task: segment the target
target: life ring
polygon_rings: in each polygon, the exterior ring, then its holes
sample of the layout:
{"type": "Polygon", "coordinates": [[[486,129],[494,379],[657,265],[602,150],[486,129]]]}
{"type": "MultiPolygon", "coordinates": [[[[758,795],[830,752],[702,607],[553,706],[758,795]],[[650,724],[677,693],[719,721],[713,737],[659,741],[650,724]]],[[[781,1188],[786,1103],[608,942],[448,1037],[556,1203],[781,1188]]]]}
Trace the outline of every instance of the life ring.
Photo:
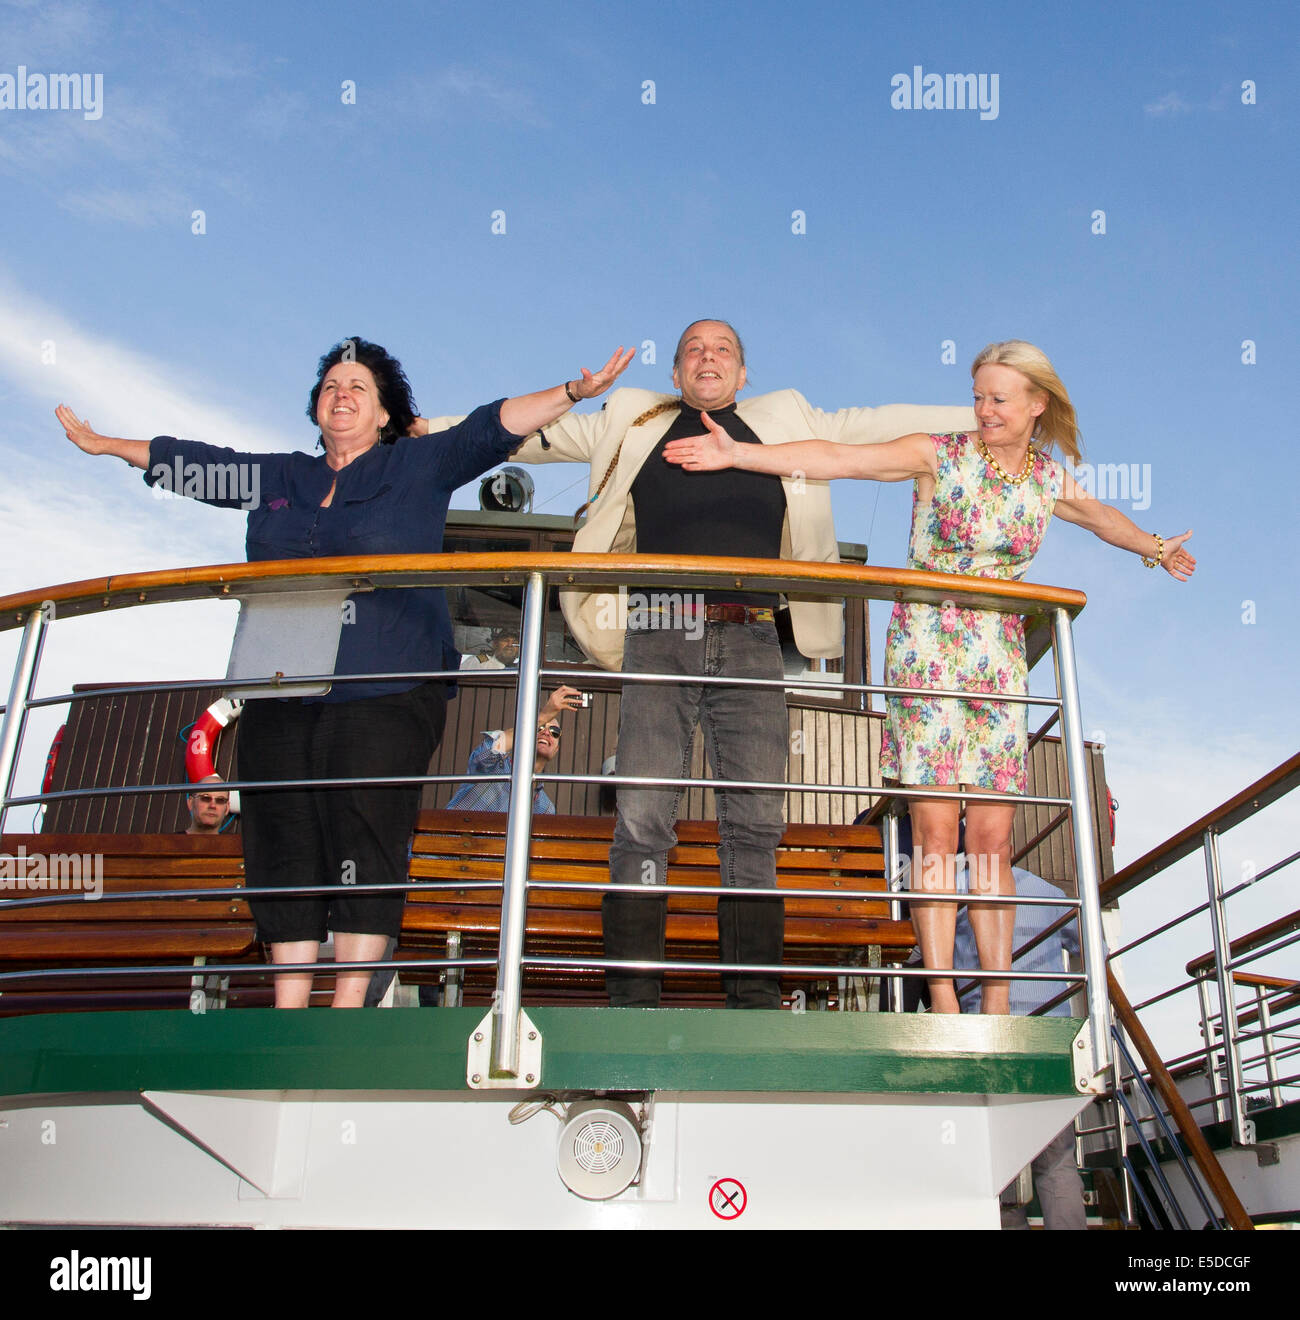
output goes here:
{"type": "MultiPolygon", "coordinates": [[[[212,703],[191,727],[186,743],[185,764],[187,779],[193,784],[216,775],[214,765],[214,754],[221,730],[238,719],[243,702],[236,699],[222,698],[212,703]]],[[[233,791],[230,795],[230,809],[233,814],[239,811],[238,793],[233,791]]]]}
{"type": "Polygon", "coordinates": [[[47,795],[52,789],[53,783],[61,746],[67,726],[65,723],[59,727],[54,736],[48,753],[41,792],[47,795]]]}

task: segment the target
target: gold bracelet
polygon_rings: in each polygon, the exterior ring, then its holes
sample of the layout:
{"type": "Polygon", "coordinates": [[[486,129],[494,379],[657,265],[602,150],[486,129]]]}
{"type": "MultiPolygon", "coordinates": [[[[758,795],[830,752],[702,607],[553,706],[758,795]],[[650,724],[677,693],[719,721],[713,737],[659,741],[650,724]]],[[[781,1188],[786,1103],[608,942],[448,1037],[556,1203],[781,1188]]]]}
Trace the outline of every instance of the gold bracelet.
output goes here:
{"type": "Polygon", "coordinates": [[[1164,539],[1159,533],[1152,533],[1156,544],[1156,552],[1154,557],[1141,556],[1143,565],[1149,568],[1154,568],[1158,566],[1162,563],[1164,554],[1164,539]]]}

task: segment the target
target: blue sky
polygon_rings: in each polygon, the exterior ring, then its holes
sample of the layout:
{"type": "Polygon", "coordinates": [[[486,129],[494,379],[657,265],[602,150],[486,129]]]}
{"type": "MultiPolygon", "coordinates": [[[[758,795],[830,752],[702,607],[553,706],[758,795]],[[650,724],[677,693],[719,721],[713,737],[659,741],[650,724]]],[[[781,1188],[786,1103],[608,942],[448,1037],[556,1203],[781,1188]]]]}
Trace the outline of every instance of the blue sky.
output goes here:
{"type": "MultiPolygon", "coordinates": [[[[1150,508],[1126,512],[1166,535],[1194,526],[1198,576],[1182,588],[1074,528],[1056,524],[1030,576],[1090,593],[1078,630],[1086,725],[1105,737],[1111,785],[1121,802],[1118,858],[1128,860],[1291,754],[1297,742],[1295,585],[1289,534],[1297,513],[1289,384],[1296,359],[1297,16],[1293,5],[756,4],[264,6],[17,4],[0,2],[0,70],[102,74],[102,115],[0,108],[0,396],[5,404],[4,591],[118,570],[241,558],[240,518],[148,498],[135,473],[72,452],[50,414],[61,399],[115,434],[179,433],[247,448],[311,447],[315,436],[303,414],[317,356],[349,333],[377,339],[403,358],[425,413],[459,413],[486,399],[537,388],[601,363],[616,343],[654,344],[624,382],[666,389],[678,331],[701,314],[730,318],[746,339],[752,392],[795,386],[819,406],[967,400],[969,360],[990,339],[1027,337],[1048,351],[1075,399],[1090,462],[1132,465],[1149,485],[1150,508]],[[891,78],[922,71],[998,76],[998,112],[892,109],[891,78]]],[[[217,669],[229,623],[184,611],[179,642],[150,621],[88,623],[50,657],[50,681],[217,669]]],[[[840,538],[868,542],[874,563],[901,563],[908,538],[909,490],[840,483],[834,494],[840,538]]],[[[1296,812],[1282,808],[1238,844],[1261,867],[1283,855],[1296,812]]],[[[577,470],[536,469],[540,509],[568,513],[581,501],[577,470]]]]}

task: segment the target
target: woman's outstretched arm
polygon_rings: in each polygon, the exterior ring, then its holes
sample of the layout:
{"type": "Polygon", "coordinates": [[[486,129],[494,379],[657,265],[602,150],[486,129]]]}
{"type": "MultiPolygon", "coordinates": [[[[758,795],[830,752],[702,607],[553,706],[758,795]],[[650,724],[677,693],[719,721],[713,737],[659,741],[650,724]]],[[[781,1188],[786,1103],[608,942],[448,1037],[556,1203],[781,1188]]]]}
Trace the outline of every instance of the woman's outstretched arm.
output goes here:
{"type": "Polygon", "coordinates": [[[1118,509],[1095,498],[1081,487],[1067,471],[1064,475],[1062,493],[1055,506],[1055,515],[1090,531],[1107,543],[1151,559],[1160,553],[1160,566],[1178,581],[1186,581],[1196,569],[1196,559],[1182,547],[1192,534],[1191,529],[1178,536],[1163,538],[1154,533],[1144,531],[1118,509]]]}
{"type": "Polygon", "coordinates": [[[733,468],[784,476],[801,475],[810,480],[857,478],[884,481],[905,481],[936,473],[935,449],[929,436],[918,433],[876,445],[847,445],[815,439],[774,445],[737,443],[705,413],[700,414],[707,433],[674,441],[665,446],[664,457],[688,471],[706,471],[733,468]]]}
{"type": "Polygon", "coordinates": [[[597,397],[610,387],[631,361],[635,353],[634,348],[624,351],[621,346],[596,374],[584,367],[578,380],[535,393],[506,399],[501,408],[501,424],[514,435],[527,436],[556,420],[570,409],[577,400],[597,397]]]}
{"type": "Polygon", "coordinates": [[[150,442],[103,436],[93,430],[88,421],[83,421],[66,405],[61,404],[56,409],[56,416],[71,441],[84,452],[91,454],[106,454],[123,459],[132,466],[143,470],[148,466],[150,442]]]}

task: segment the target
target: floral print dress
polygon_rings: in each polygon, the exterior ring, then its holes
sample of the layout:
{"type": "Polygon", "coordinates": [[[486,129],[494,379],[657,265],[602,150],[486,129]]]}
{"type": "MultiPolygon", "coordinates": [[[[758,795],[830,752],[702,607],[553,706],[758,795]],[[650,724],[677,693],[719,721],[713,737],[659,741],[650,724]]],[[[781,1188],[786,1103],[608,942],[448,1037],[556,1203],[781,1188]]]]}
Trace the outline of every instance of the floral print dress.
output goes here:
{"type": "MultiPolygon", "coordinates": [[[[938,462],[933,501],[923,507],[915,490],[908,567],[920,570],[1017,580],[1024,576],[1038,549],[1062,488],[1062,465],[1038,453],[1031,475],[1020,485],[1007,484],[981,456],[973,435],[932,435],[938,462]]],[[[910,786],[970,785],[1000,792],[1026,792],[1027,709],[1023,704],[920,697],[890,698],[881,756],[882,777],[910,786]]],[[[1023,618],[1015,614],[898,602],[886,633],[885,684],[920,689],[1024,693],[1028,690],[1023,618]]]]}

